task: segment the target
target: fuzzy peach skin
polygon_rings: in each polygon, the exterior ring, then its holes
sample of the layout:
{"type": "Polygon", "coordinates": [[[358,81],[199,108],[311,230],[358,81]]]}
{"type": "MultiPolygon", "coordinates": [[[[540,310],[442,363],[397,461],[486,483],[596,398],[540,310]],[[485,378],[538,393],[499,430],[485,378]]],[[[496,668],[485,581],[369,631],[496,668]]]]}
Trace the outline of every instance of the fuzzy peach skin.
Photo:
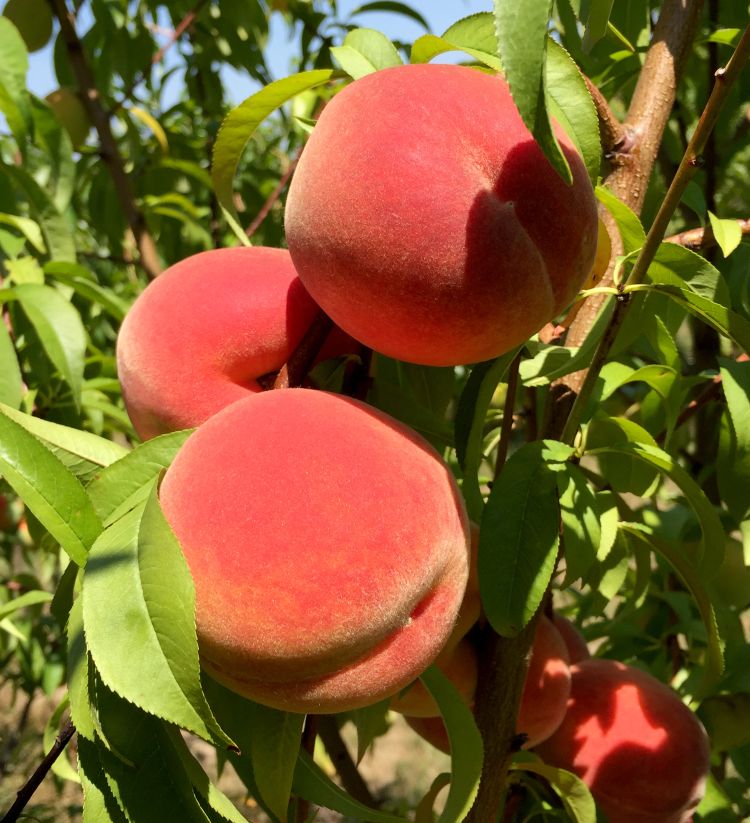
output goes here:
{"type": "MultiPolygon", "coordinates": [[[[195,427],[227,405],[261,389],[257,378],[279,370],[301,340],[319,309],[302,285],[287,250],[238,247],[198,253],[170,267],[145,289],[124,319],[117,341],[117,365],[127,411],[139,436],[144,439],[175,430],[195,427]]],[[[333,330],[322,353],[323,357],[357,350],[354,343],[338,330],[333,330]]]]}
{"type": "MultiPolygon", "coordinates": [[[[532,646],[528,669],[521,700],[516,730],[528,737],[523,748],[533,748],[552,734],[563,721],[570,692],[571,680],[566,646],[561,636],[549,619],[543,616],[539,620],[532,646]]],[[[445,752],[449,752],[448,736],[441,717],[415,717],[407,716],[408,724],[431,744],[445,752]]]]}
{"type": "Polygon", "coordinates": [[[342,329],[377,351],[402,360],[431,365],[453,365],[490,359],[525,341],[571,302],[591,270],[597,243],[597,211],[592,187],[580,156],[560,128],[555,131],[575,177],[572,187],[567,186],[548,163],[520,118],[504,79],[465,67],[433,64],[397,66],[372,73],[343,88],[324,109],[304,150],[290,186],[285,218],[287,244],[300,277],[311,295],[342,329]]]}
{"type": "Polygon", "coordinates": [[[562,637],[567,647],[569,658],[571,664],[580,662],[591,657],[586,640],[576,625],[572,621],[560,614],[554,612],[553,619],[554,625],[562,637]]]}
{"type": "Polygon", "coordinates": [[[269,706],[296,712],[337,712],[364,706],[395,694],[418,676],[437,656],[453,629],[468,577],[469,536],[467,515],[453,476],[432,447],[417,434],[385,414],[352,399],[307,389],[288,389],[255,394],[224,409],[192,433],[165,474],[160,493],[163,510],[182,547],[196,586],[196,620],[202,665],[209,674],[234,691],[269,706]]]}
{"type": "MultiPolygon", "coordinates": [[[[458,690],[465,702],[470,706],[473,702],[478,676],[478,658],[476,649],[469,639],[463,638],[455,647],[444,649],[436,659],[435,664],[458,690]]],[[[406,691],[395,696],[391,701],[390,708],[410,717],[418,717],[439,719],[440,712],[438,706],[421,681],[417,680],[406,691]]]]}
{"type": "Polygon", "coordinates": [[[572,688],[565,718],[556,732],[537,749],[544,761],[577,773],[589,787],[599,807],[608,817],[609,823],[687,823],[702,797],[709,768],[709,747],[706,733],[701,723],[670,688],[646,673],[616,661],[592,658],[572,666],[572,688]]]}

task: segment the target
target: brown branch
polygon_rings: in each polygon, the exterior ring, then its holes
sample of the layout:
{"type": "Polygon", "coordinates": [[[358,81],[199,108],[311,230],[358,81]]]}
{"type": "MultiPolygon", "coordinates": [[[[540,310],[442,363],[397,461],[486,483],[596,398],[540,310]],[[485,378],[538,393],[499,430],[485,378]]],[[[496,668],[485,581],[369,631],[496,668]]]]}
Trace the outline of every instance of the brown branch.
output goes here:
{"type": "MultiPolygon", "coordinates": [[[[665,238],[665,242],[673,243],[687,248],[694,251],[700,251],[717,246],[717,242],[712,227],[710,226],[693,228],[665,238]]],[[[735,221],[739,224],[743,236],[750,235],[750,219],[739,219],[735,221]]]]}
{"type": "Polygon", "coordinates": [[[197,0],[196,4],[183,18],[171,34],[168,41],[155,52],[146,68],[139,72],[123,93],[122,98],[110,109],[110,116],[116,114],[131,98],[134,91],[140,83],[144,81],[152,68],[162,61],[167,52],[179,39],[182,35],[195,20],[207,0],[197,0]]]}
{"type": "Polygon", "coordinates": [[[162,267],[154,241],[147,227],[144,216],[137,205],[133,188],[111,128],[109,117],[103,106],[92,71],[75,28],[75,17],[69,13],[65,0],[48,0],[59,23],[60,29],[79,88],[80,96],[99,138],[102,158],[112,178],[115,193],[137,245],[142,265],[150,278],[154,278],[161,272],[162,267]]]}
{"type": "Polygon", "coordinates": [[[333,327],[333,322],[324,312],[320,310],[302,340],[278,374],[273,384],[273,389],[281,389],[300,386],[326,339],[333,327]]]}
{"type": "Polygon", "coordinates": [[[345,789],[352,797],[367,806],[377,809],[378,805],[367,784],[357,768],[341,735],[335,717],[331,715],[320,715],[318,719],[318,733],[345,789]]]}
{"type": "Polygon", "coordinates": [[[274,205],[279,199],[289,182],[299,160],[301,151],[292,159],[287,169],[282,176],[274,189],[268,197],[256,216],[248,227],[246,233],[249,238],[253,236],[265,219],[274,205]]]}
{"type": "Polygon", "coordinates": [[[583,75],[586,85],[591,96],[598,115],[602,148],[605,157],[612,158],[618,154],[620,148],[624,147],[627,142],[626,137],[626,132],[622,124],[612,111],[607,100],[599,89],[587,76],[583,75]]]}
{"type": "MultiPolygon", "coordinates": [[[[308,714],[305,719],[300,746],[300,748],[312,757],[314,755],[315,743],[317,737],[318,721],[319,719],[317,715],[308,714]]],[[[305,823],[308,818],[310,810],[310,805],[309,801],[301,797],[296,797],[296,812],[294,816],[295,823],[305,823]]]]}
{"type": "Polygon", "coordinates": [[[16,799],[10,808],[3,817],[0,823],[14,823],[18,820],[26,806],[41,783],[76,731],[72,721],[68,718],[63,725],[50,750],[26,783],[18,792],[16,799]]]}
{"type": "MultiPolygon", "coordinates": [[[[618,153],[618,162],[604,181],[605,185],[634,211],[640,213],[666,125],[676,97],[677,84],[694,38],[703,5],[702,0],[665,0],[654,33],[623,127],[627,140],[618,153]]],[[[587,299],[569,330],[565,344],[574,347],[582,345],[607,298],[602,294],[587,299]]],[[[583,383],[584,371],[563,378],[565,387],[577,392],[583,383]]],[[[611,266],[599,285],[613,285],[611,266]]]]}

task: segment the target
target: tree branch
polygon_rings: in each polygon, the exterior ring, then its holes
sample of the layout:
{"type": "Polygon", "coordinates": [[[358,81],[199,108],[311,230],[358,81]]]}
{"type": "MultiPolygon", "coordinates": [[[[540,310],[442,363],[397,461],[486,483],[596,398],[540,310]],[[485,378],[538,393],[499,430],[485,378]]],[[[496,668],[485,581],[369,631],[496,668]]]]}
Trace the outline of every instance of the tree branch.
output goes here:
{"type": "Polygon", "coordinates": [[[324,312],[320,310],[302,340],[279,372],[273,384],[273,389],[280,389],[300,386],[319,351],[333,327],[333,322],[324,312]]]}
{"type": "Polygon", "coordinates": [[[161,272],[162,267],[154,241],[147,227],[144,216],[137,205],[133,188],[111,129],[109,117],[103,106],[92,71],[75,28],[75,17],[69,13],[65,0],[48,0],[59,23],[61,32],[79,88],[80,96],[99,138],[102,158],[112,178],[115,193],[137,245],[142,265],[150,278],[154,278],[161,272]]]}
{"type": "Polygon", "coordinates": [[[588,77],[584,75],[584,80],[595,106],[599,121],[602,150],[605,156],[611,158],[618,153],[619,148],[624,148],[627,142],[626,132],[622,124],[612,111],[607,100],[599,89],[588,77]]]}
{"type": "MultiPolygon", "coordinates": [[[[665,238],[665,242],[677,244],[694,251],[699,251],[715,247],[717,244],[712,227],[710,226],[693,228],[665,238]]],[[[750,235],[750,219],[739,219],[735,222],[739,224],[741,232],[744,236],[750,235]]]]}
{"type": "Polygon", "coordinates": [[[67,718],[54,742],[52,747],[48,753],[23,787],[19,790],[15,801],[2,819],[0,823],[14,823],[18,820],[34,793],[41,783],[74,734],[76,730],[71,720],[67,718]]]}
{"type": "Polygon", "coordinates": [[[367,784],[357,768],[342,738],[334,716],[330,715],[322,715],[318,717],[319,724],[318,733],[346,791],[355,799],[372,808],[377,808],[378,804],[371,793],[367,784]]]}

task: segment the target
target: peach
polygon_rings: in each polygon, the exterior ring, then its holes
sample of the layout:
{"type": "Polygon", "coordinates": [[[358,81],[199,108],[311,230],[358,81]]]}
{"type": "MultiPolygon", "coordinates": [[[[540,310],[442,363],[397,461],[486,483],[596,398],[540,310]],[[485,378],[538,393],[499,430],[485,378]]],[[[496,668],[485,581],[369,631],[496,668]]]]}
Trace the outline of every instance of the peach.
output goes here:
{"type": "MultiPolygon", "coordinates": [[[[566,645],[561,636],[550,620],[543,616],[539,620],[532,646],[528,669],[521,700],[517,725],[517,732],[528,736],[523,748],[533,748],[552,734],[563,720],[570,691],[571,682],[566,645]]],[[[437,748],[448,753],[449,747],[447,733],[441,717],[406,717],[409,725],[437,748]]]]}
{"type": "Polygon", "coordinates": [[[556,628],[564,640],[568,653],[569,659],[571,664],[580,662],[591,657],[586,641],[579,629],[572,621],[558,613],[554,613],[552,620],[556,628]]]}
{"type": "Polygon", "coordinates": [[[589,787],[598,805],[612,823],[687,823],[702,797],[709,768],[709,747],[706,733],[700,722],[671,689],[647,673],[616,661],[592,658],[571,666],[572,688],[565,718],[555,733],[539,747],[538,751],[547,762],[577,773],[589,787]]]}
{"type": "MultiPolygon", "coordinates": [[[[126,407],[137,433],[144,439],[174,430],[195,427],[227,405],[262,389],[258,379],[281,368],[306,332],[319,309],[300,282],[287,251],[279,249],[237,247],[198,253],[170,267],[143,291],[124,320],[117,340],[117,364],[126,407]]],[[[334,329],[321,353],[322,357],[354,351],[355,343],[334,329]]]]}
{"type": "Polygon", "coordinates": [[[571,302],[592,268],[597,243],[598,223],[594,193],[582,160],[561,128],[555,130],[574,177],[569,187],[551,167],[522,121],[504,79],[466,67],[431,64],[398,66],[371,73],[347,86],[328,103],[313,131],[294,174],[287,200],[285,222],[287,243],[299,275],[311,295],[342,329],[377,351],[402,360],[431,365],[453,365],[490,359],[525,341],[571,302]]]}
{"type": "Polygon", "coordinates": [[[469,548],[468,520],[454,477],[430,445],[400,422],[356,400],[309,389],[287,389],[251,395],[214,415],[190,436],[163,478],[160,494],[163,511],[180,543],[195,582],[197,628],[202,665],[207,672],[229,688],[256,701],[288,711],[337,712],[367,705],[392,696],[411,682],[435,659],[452,631],[466,586],[469,548]]]}
{"type": "MultiPolygon", "coordinates": [[[[478,663],[477,652],[470,639],[464,638],[454,647],[444,649],[434,662],[458,690],[465,702],[470,706],[473,702],[478,676],[478,663]]],[[[439,708],[421,681],[417,680],[404,692],[394,697],[389,708],[410,717],[432,718],[439,719],[439,708]]]]}

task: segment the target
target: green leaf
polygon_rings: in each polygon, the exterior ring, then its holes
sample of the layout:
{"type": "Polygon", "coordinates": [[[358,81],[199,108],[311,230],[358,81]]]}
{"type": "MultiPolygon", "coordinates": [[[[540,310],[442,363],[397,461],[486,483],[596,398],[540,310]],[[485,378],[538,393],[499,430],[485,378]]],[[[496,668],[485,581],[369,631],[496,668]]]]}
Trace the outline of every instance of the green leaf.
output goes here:
{"type": "Polygon", "coordinates": [[[340,788],[320,769],[307,752],[300,751],[294,775],[293,786],[293,793],[317,805],[325,807],[364,823],[405,823],[405,818],[369,808],[353,798],[340,788]]]}
{"type": "Polygon", "coordinates": [[[388,716],[391,698],[387,698],[377,703],[348,712],[347,715],[354,725],[357,732],[357,764],[361,761],[372,742],[380,735],[384,734],[389,727],[388,716]]]}
{"type": "Polygon", "coordinates": [[[597,198],[614,218],[623,244],[623,251],[626,255],[639,250],[645,242],[645,232],[638,216],[624,203],[605,187],[600,185],[596,187],[595,192],[597,198]]]}
{"type": "Polygon", "coordinates": [[[179,821],[183,823],[210,823],[195,795],[192,784],[173,746],[168,731],[160,720],[143,712],[99,683],[97,690],[97,702],[103,727],[108,740],[113,743],[114,752],[98,746],[98,755],[109,789],[128,818],[136,823],[162,823],[166,821],[179,821]]]}
{"type": "Polygon", "coordinates": [[[24,413],[0,403],[0,412],[14,421],[41,441],[75,475],[83,479],[129,454],[128,450],[112,441],[85,431],[38,418],[24,413]]]}
{"type": "Polygon", "coordinates": [[[96,745],[92,742],[79,736],[77,742],[77,757],[84,798],[82,823],[130,823],[118,805],[108,785],[98,757],[96,745]]]}
{"type": "Polygon", "coordinates": [[[680,245],[665,242],[660,245],[648,270],[648,276],[651,282],[686,288],[709,300],[728,305],[730,301],[729,289],[720,272],[704,257],[680,245]]]}
{"type": "Polygon", "coordinates": [[[566,574],[562,587],[566,587],[579,578],[583,578],[596,558],[601,541],[601,533],[598,504],[585,476],[574,464],[566,463],[564,471],[556,473],[563,530],[566,574]]]}
{"type": "Polygon", "coordinates": [[[667,295],[675,302],[697,317],[703,320],[718,332],[732,340],[746,352],[750,352],[750,322],[742,316],[727,308],[687,289],[663,284],[647,284],[649,285],[632,287],[632,291],[653,291],[667,295]]]}
{"type": "Polygon", "coordinates": [[[750,743],[750,693],[737,693],[733,694],[712,695],[703,701],[697,711],[698,716],[705,726],[711,741],[711,746],[714,751],[725,752],[746,745],[750,743]]]}
{"type": "Polygon", "coordinates": [[[99,306],[117,321],[121,322],[130,307],[128,303],[116,295],[111,288],[106,288],[100,285],[90,277],[88,271],[79,265],[66,262],[53,261],[44,265],[44,272],[60,282],[73,288],[77,294],[89,301],[94,305],[99,306]]]}
{"type": "Polygon", "coordinates": [[[502,380],[517,352],[513,350],[498,358],[478,364],[473,369],[459,399],[455,420],[455,437],[457,458],[462,471],[463,479],[462,489],[470,517],[478,521],[481,517],[484,503],[480,489],[478,475],[482,459],[483,433],[486,416],[496,388],[502,380]]]}
{"type": "Polygon", "coordinates": [[[497,71],[501,70],[500,60],[498,56],[497,39],[494,28],[494,20],[491,12],[481,12],[463,18],[451,26],[439,37],[429,34],[419,38],[413,43],[410,59],[412,63],[426,63],[441,54],[453,51],[462,51],[481,63],[497,71]]]}
{"type": "Polygon", "coordinates": [[[88,485],[87,490],[94,506],[105,526],[109,526],[129,511],[145,501],[151,490],[150,484],[162,470],[168,467],[182,445],[193,430],[184,430],[155,437],[126,454],[123,458],[110,464],[88,485]]]}
{"type": "MultiPolygon", "coordinates": [[[[616,492],[648,496],[653,492],[659,481],[659,472],[642,461],[628,455],[609,453],[602,453],[599,457],[601,474],[616,492]]],[[[648,431],[633,421],[623,417],[609,417],[598,413],[590,422],[586,431],[586,451],[595,450],[601,447],[624,445],[631,443],[645,443],[657,448],[657,442],[648,431]]]]}
{"type": "Polygon", "coordinates": [[[451,682],[436,666],[432,665],[419,677],[438,706],[446,727],[451,751],[451,780],[449,792],[444,808],[438,819],[438,823],[457,823],[464,820],[475,799],[478,790],[484,754],[482,740],[471,710],[451,682]]]}
{"type": "Polygon", "coordinates": [[[13,614],[18,610],[43,603],[51,602],[53,596],[48,592],[40,590],[34,590],[25,593],[4,603],[0,604],[0,620],[1,620],[13,614]]]}
{"type": "Polygon", "coordinates": [[[0,402],[6,407],[18,408],[21,404],[23,397],[23,378],[14,346],[5,323],[0,323],[0,402]]]}
{"type": "Polygon", "coordinates": [[[481,598],[489,622],[500,635],[511,636],[518,634],[536,612],[553,573],[559,545],[559,523],[560,517],[556,478],[552,466],[564,462],[574,451],[554,441],[538,441],[522,446],[508,459],[499,477],[494,484],[481,520],[478,563],[481,598]]]}
{"type": "Polygon", "coordinates": [[[102,528],[101,523],[88,496],[77,478],[35,437],[4,414],[0,413],[0,472],[36,518],[61,546],[74,562],[81,566],[85,564],[88,552],[102,528]]]}
{"type": "Polygon", "coordinates": [[[45,285],[24,284],[0,294],[0,298],[14,298],[18,300],[37,335],[46,354],[63,379],[71,389],[76,408],[80,408],[80,397],[82,384],[87,337],[80,315],[73,305],[55,289],[45,285]]]}
{"type": "Polygon", "coordinates": [[[331,53],[344,71],[356,80],[378,70],[401,65],[403,62],[393,43],[381,32],[371,29],[359,28],[349,32],[344,41],[342,46],[330,48],[331,53]]]}
{"type": "Polygon", "coordinates": [[[0,223],[12,226],[22,233],[32,248],[37,252],[43,256],[46,252],[46,248],[41,230],[37,222],[31,219],[12,214],[0,213],[0,223]]]}
{"type": "Polygon", "coordinates": [[[93,742],[95,738],[96,728],[92,714],[89,695],[89,656],[83,629],[82,599],[80,595],[74,602],[69,615],[66,629],[67,639],[67,672],[71,717],[79,736],[93,742]]]}
{"type": "Polygon", "coordinates": [[[750,489],[750,362],[739,362],[728,359],[720,358],[722,385],[727,404],[728,421],[723,420],[720,436],[719,459],[717,463],[718,480],[723,499],[732,515],[738,521],[744,520],[750,511],[750,497],[747,493],[750,489]]]}
{"type": "Polygon", "coordinates": [[[740,362],[725,358],[719,358],[722,386],[735,434],[738,448],[743,452],[750,451],[750,361],[740,362]]]}
{"type": "Polygon", "coordinates": [[[272,82],[260,91],[249,97],[226,117],[217,136],[213,152],[212,177],[215,192],[228,223],[242,242],[249,246],[249,240],[240,223],[233,201],[233,179],[245,147],[259,125],[267,116],[284,103],[302,92],[321,85],[338,76],[332,69],[321,69],[300,73],[284,79],[272,82]]]}
{"type": "MultiPolygon", "coordinates": [[[[69,703],[67,694],[58,705],[46,723],[43,731],[42,740],[43,750],[47,752],[51,751],[60,728],[62,718],[68,708],[69,703]]],[[[79,783],[80,779],[78,774],[71,764],[66,752],[64,752],[54,762],[51,767],[52,772],[61,779],[79,783]]]]}
{"type": "Polygon", "coordinates": [[[433,806],[438,795],[451,781],[451,773],[444,772],[435,777],[428,791],[420,801],[415,810],[414,823],[434,823],[433,806]]]}
{"type": "Polygon", "coordinates": [[[614,0],[591,0],[582,43],[582,47],[585,53],[589,53],[592,47],[607,34],[609,20],[614,0]]]}
{"type": "Polygon", "coordinates": [[[21,167],[5,163],[0,158],[0,170],[15,182],[27,198],[33,215],[40,226],[48,253],[53,259],[74,262],[76,258],[75,232],[65,216],[59,212],[54,202],[47,192],[37,183],[34,177],[21,167]]]}
{"type": "Polygon", "coordinates": [[[84,625],[90,653],[105,685],[140,708],[192,732],[221,747],[234,745],[215,720],[201,689],[197,639],[195,632],[195,592],[193,582],[178,543],[161,512],[154,483],[145,505],[129,512],[105,531],[93,547],[83,578],[82,592],[84,625]]]}
{"type": "Polygon", "coordinates": [[[597,818],[595,802],[586,784],[576,775],[569,771],[539,762],[532,761],[514,762],[512,769],[518,771],[526,771],[539,775],[547,781],[555,792],[560,798],[571,821],[578,823],[596,823],[597,818]]]}
{"type": "Polygon", "coordinates": [[[0,110],[4,115],[21,151],[25,153],[26,138],[33,131],[33,125],[30,100],[26,87],[26,77],[29,65],[27,48],[17,28],[6,17],[0,17],[0,53],[2,57],[0,64],[0,110]]]}
{"type": "Polygon", "coordinates": [[[724,669],[724,645],[720,636],[715,614],[708,592],[705,586],[703,573],[692,564],[681,546],[672,544],[654,534],[646,527],[636,523],[621,523],[620,528],[623,532],[644,542],[666,560],[673,568],[691,594],[695,601],[707,631],[707,651],[706,655],[704,688],[709,689],[718,682],[724,669]]]}
{"type": "Polygon", "coordinates": [[[739,221],[733,219],[719,218],[709,210],[708,213],[711,227],[715,238],[725,258],[729,256],[740,244],[742,240],[742,230],[739,221]]]}
{"type": "Polygon", "coordinates": [[[548,39],[547,35],[552,7],[552,0],[526,0],[522,4],[514,0],[493,0],[500,59],[512,95],[522,119],[555,170],[568,184],[572,184],[572,174],[566,158],[560,147],[553,131],[547,109],[545,67],[548,39]]]}
{"type": "Polygon", "coordinates": [[[552,38],[548,38],[546,67],[547,101],[551,113],[575,144],[581,155],[591,180],[595,183],[599,174],[601,147],[598,116],[592,99],[580,70],[566,50],[552,38]]]}
{"type": "Polygon", "coordinates": [[[701,488],[683,468],[667,453],[652,444],[631,442],[601,447],[585,452],[592,456],[609,453],[630,455],[653,467],[670,478],[681,490],[696,515],[702,530],[702,543],[694,559],[694,566],[703,573],[710,576],[718,570],[723,560],[725,536],[721,520],[717,512],[701,488]]]}
{"type": "Polygon", "coordinates": [[[354,17],[359,14],[369,12],[390,12],[399,14],[413,20],[429,31],[429,25],[423,16],[413,8],[404,3],[387,0],[377,0],[374,2],[370,2],[358,7],[350,13],[350,17],[354,17]]]}
{"type": "Polygon", "coordinates": [[[213,784],[194,757],[187,746],[183,737],[176,728],[165,726],[164,730],[184,770],[198,795],[203,798],[212,810],[231,823],[246,823],[246,819],[224,793],[213,784]]]}

